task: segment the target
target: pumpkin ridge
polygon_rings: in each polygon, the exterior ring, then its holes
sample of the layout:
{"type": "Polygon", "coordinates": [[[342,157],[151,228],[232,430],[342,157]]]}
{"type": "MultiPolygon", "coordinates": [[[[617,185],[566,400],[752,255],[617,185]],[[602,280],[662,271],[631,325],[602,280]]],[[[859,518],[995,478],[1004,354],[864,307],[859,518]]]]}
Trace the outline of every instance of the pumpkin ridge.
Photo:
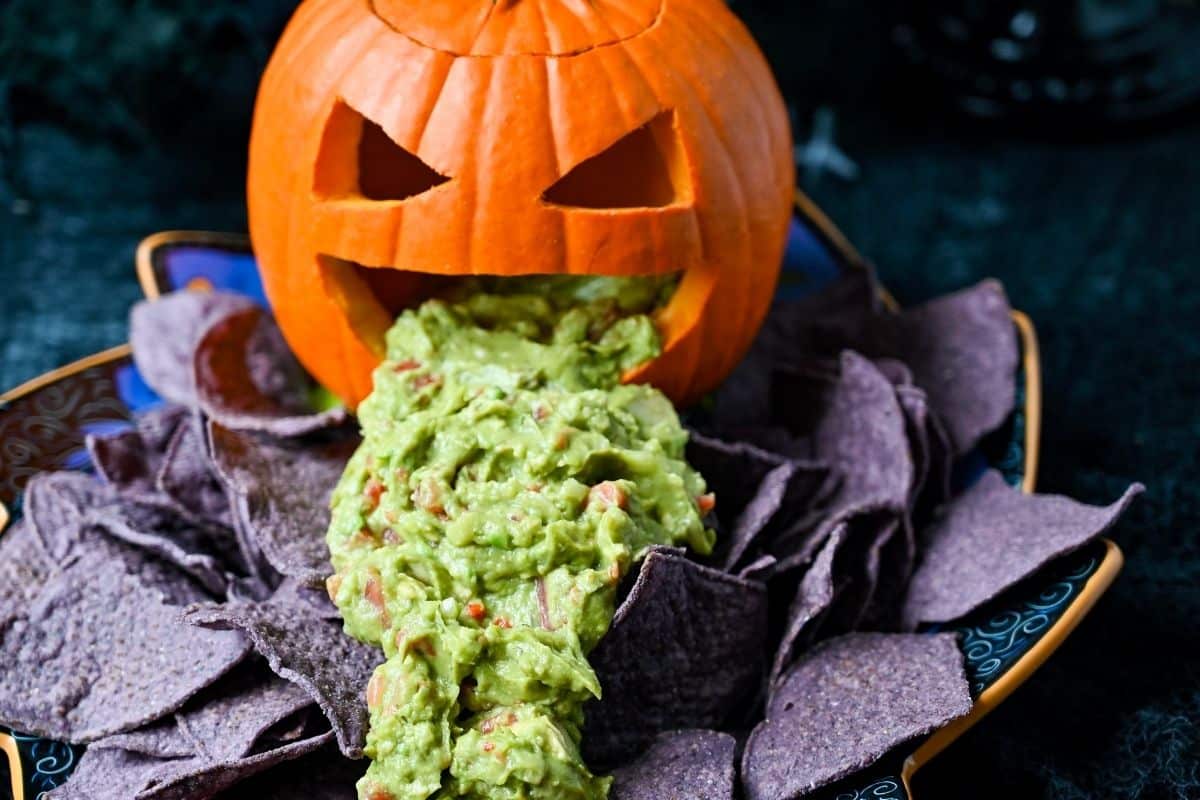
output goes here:
{"type": "MultiPolygon", "coordinates": [[[[664,109],[663,101],[647,80],[640,67],[629,55],[625,48],[621,48],[604,53],[594,59],[605,77],[602,85],[607,88],[615,106],[619,109],[622,119],[622,127],[627,132],[650,121],[664,109]],[[636,77],[640,85],[638,89],[653,98],[654,106],[643,118],[638,109],[626,99],[630,92],[617,91],[616,86],[626,87],[631,77],[636,77]],[[613,64],[610,63],[610,57],[623,59],[627,67],[622,73],[614,77],[613,64]]],[[[568,170],[616,143],[624,133],[571,163],[565,159],[559,162],[559,178],[563,177],[568,170]],[[570,163],[566,170],[561,168],[563,163],[570,163]]]]}
{"type": "MultiPolygon", "coordinates": [[[[472,51],[483,36],[486,29],[499,4],[502,0],[493,0],[488,9],[468,48],[468,52],[472,51]]],[[[426,44],[394,27],[389,19],[380,14],[375,0],[368,0],[372,12],[394,30],[420,46],[430,47],[426,44]]],[[[464,54],[450,53],[458,58],[464,54]]],[[[434,46],[429,49],[439,49],[434,46]]]]}
{"type": "MultiPolygon", "coordinates": [[[[744,233],[751,229],[745,179],[738,168],[738,160],[734,158],[724,130],[712,116],[709,111],[708,97],[702,94],[691,81],[689,71],[683,70],[674,80],[676,91],[691,95],[695,106],[703,112],[694,114],[697,120],[702,122],[712,140],[715,152],[722,157],[723,166],[731,179],[734,195],[731,199],[736,207],[743,236],[737,238],[745,239],[744,233]]],[[[735,314],[731,308],[730,317],[737,318],[744,315],[744,307],[749,301],[750,292],[745,280],[735,280],[739,304],[735,314]]],[[[699,220],[701,252],[713,252],[706,240],[709,230],[705,220],[702,215],[699,220]]],[[[628,48],[626,51],[640,73],[645,76],[639,57],[644,55],[639,48],[628,48]]],[[[693,364],[688,379],[687,395],[692,391],[698,372],[693,364]]],[[[682,24],[681,28],[686,30],[686,34],[695,41],[695,34],[690,25],[682,24]]],[[[742,264],[753,258],[753,252],[740,252],[742,264]]],[[[693,202],[700,203],[700,198],[693,197],[693,202]]],[[[714,302],[710,294],[706,302],[714,302]]],[[[725,250],[718,242],[718,249],[725,250]]],[[[707,258],[700,263],[708,263],[707,258]]],[[[738,251],[745,247],[741,244],[738,251]]]]}
{"type": "MultiPolygon", "coordinates": [[[[437,84],[436,89],[428,94],[429,100],[417,116],[418,120],[419,131],[414,129],[413,133],[417,143],[417,151],[421,150],[429,124],[434,112],[442,98],[449,79],[453,64],[453,58],[446,59],[438,58],[434,61],[437,84]]],[[[393,264],[397,260],[403,246],[405,222],[407,215],[401,214],[399,221],[395,228],[391,248],[391,258],[393,264]]]]}
{"type": "MultiPolygon", "coordinates": [[[[504,52],[497,53],[493,52],[479,53],[471,52],[484,33],[497,5],[496,1],[492,3],[487,15],[476,32],[470,47],[464,52],[426,42],[414,35],[396,26],[392,20],[378,10],[377,0],[367,0],[367,4],[372,14],[397,35],[402,36],[418,46],[444,53],[457,58],[485,59],[511,57],[568,58],[576,57],[600,49],[620,46],[645,35],[658,28],[664,18],[669,0],[659,0],[654,17],[641,30],[598,43],[557,52],[549,52],[549,40],[546,48],[512,53],[504,52]]],[[[597,14],[612,31],[612,24],[597,10],[597,14]]]]}
{"type": "Polygon", "coordinates": [[[419,116],[419,131],[414,130],[418,152],[424,144],[424,139],[433,111],[441,100],[446,87],[453,64],[453,59],[443,59],[439,58],[434,63],[438,65],[437,74],[437,85],[436,90],[430,92],[429,100],[419,116]],[[440,65],[444,64],[444,68],[440,65]]]}
{"type": "Polygon", "coordinates": [[[285,53],[287,58],[276,64],[274,58],[268,63],[267,72],[273,72],[281,76],[278,80],[284,81],[297,70],[296,61],[311,59],[311,48],[322,34],[340,23],[344,16],[347,30],[361,24],[362,20],[353,16],[355,11],[353,5],[340,2],[329,2],[324,5],[316,5],[311,11],[311,19],[300,19],[300,11],[309,9],[300,8],[286,27],[283,36],[287,36],[293,25],[300,25],[299,39],[289,49],[275,51],[285,53]]]}
{"type": "Polygon", "coordinates": [[[472,192],[468,200],[469,212],[466,216],[467,222],[463,238],[467,245],[467,257],[468,271],[472,274],[480,274],[475,251],[476,243],[475,230],[478,224],[478,216],[480,211],[478,173],[475,166],[482,161],[486,163],[486,159],[480,159],[480,149],[484,146],[485,138],[479,134],[481,130],[486,130],[486,126],[482,124],[496,99],[493,95],[499,83],[497,77],[499,71],[493,64],[488,71],[488,82],[480,114],[473,120],[475,127],[475,134],[472,138],[474,146],[471,152],[470,174],[475,176],[471,186],[472,192]]]}
{"type": "MultiPolygon", "coordinates": [[[[760,51],[753,47],[753,38],[736,16],[723,25],[712,25],[692,6],[680,8],[685,18],[690,16],[700,37],[710,37],[722,46],[724,56],[740,72],[742,85],[751,87],[755,96],[754,110],[764,132],[768,158],[775,158],[777,152],[781,160],[780,169],[767,171],[774,179],[774,189],[784,195],[790,206],[794,192],[794,165],[792,154],[790,125],[786,114],[772,113],[772,109],[779,107],[781,97],[767,61],[760,51]]],[[[771,235],[750,237],[751,259],[782,261],[787,229],[778,230],[773,226],[764,226],[771,230],[771,235]]],[[[746,320],[748,330],[758,330],[766,316],[767,306],[753,302],[753,286],[751,290],[750,315],[746,320]]],[[[768,296],[773,296],[778,280],[777,272],[773,277],[768,296]]],[[[731,369],[737,364],[735,359],[727,367],[731,369]]]]}
{"type": "MultiPolygon", "coordinates": [[[[773,98],[765,97],[762,92],[767,88],[764,84],[764,79],[772,80],[769,69],[760,55],[759,64],[751,63],[754,54],[745,52],[746,48],[731,40],[728,34],[737,35],[733,25],[726,26],[712,25],[701,26],[697,24],[696,28],[711,35],[715,40],[719,41],[731,63],[735,64],[741,75],[741,84],[750,88],[756,98],[754,108],[762,130],[766,132],[766,141],[769,152],[773,152],[774,147],[778,146],[781,132],[785,140],[789,138],[787,129],[788,124],[785,117],[784,130],[772,120],[773,115],[769,111],[773,98]]],[[[694,14],[694,9],[685,7],[682,11],[685,17],[689,14],[694,14]]]]}
{"type": "MultiPolygon", "coordinates": [[[[627,40],[630,36],[621,37],[616,31],[614,26],[605,13],[602,7],[594,6],[597,18],[603,24],[609,35],[613,37],[613,41],[620,42],[627,40]]],[[[645,31],[638,31],[640,33],[645,31]]]]}
{"type": "MultiPolygon", "coordinates": [[[[598,16],[615,36],[616,34],[616,29],[610,17],[614,11],[626,19],[632,19],[629,14],[624,14],[622,9],[611,3],[603,7],[597,7],[596,11],[598,16]]],[[[660,14],[661,10],[662,3],[660,4],[660,14]]]]}
{"type": "MultiPolygon", "coordinates": [[[[544,48],[548,50],[550,47],[550,40],[548,32],[548,20],[544,12],[542,4],[539,0],[525,0],[531,3],[535,16],[538,21],[544,48]]],[[[515,26],[507,32],[505,39],[506,44],[509,39],[513,36],[515,30],[515,26]]]]}
{"type": "MultiPolygon", "coordinates": [[[[776,98],[771,96],[774,84],[769,67],[761,55],[738,45],[737,38],[750,39],[743,27],[739,32],[736,19],[728,25],[701,25],[703,18],[694,25],[701,39],[710,37],[723,48],[725,56],[741,75],[741,84],[752,87],[756,101],[753,105],[762,130],[765,134],[765,146],[770,154],[781,148],[787,151],[784,170],[771,170],[769,174],[775,176],[777,191],[785,188],[789,203],[794,188],[793,167],[790,144],[790,128],[785,116],[770,113],[776,98]]],[[[782,248],[773,243],[780,237],[772,236],[750,236],[750,258],[758,260],[767,259],[782,259],[782,248]]],[[[767,308],[753,302],[753,286],[747,286],[749,314],[745,321],[747,330],[758,330],[766,314],[767,308]]],[[[696,18],[695,8],[687,8],[685,14],[696,18]]],[[[777,274],[769,291],[772,297],[778,280],[777,274]]],[[[731,369],[736,365],[734,361],[726,366],[731,369]]]]}
{"type": "MultiPolygon", "coordinates": [[[[560,140],[557,130],[555,107],[561,104],[547,102],[546,107],[545,119],[554,162],[554,175],[563,175],[562,160],[559,150],[560,140]]],[[[549,59],[541,59],[543,80],[541,87],[544,96],[553,98],[552,87],[556,81],[551,71],[549,59]]]]}
{"type": "MultiPolygon", "coordinates": [[[[721,26],[697,24],[695,18],[691,13],[692,9],[686,7],[680,11],[681,16],[686,22],[683,26],[694,39],[703,46],[711,42],[716,46],[722,48],[729,63],[734,64],[739,75],[739,84],[746,87],[756,97],[756,102],[751,104],[756,115],[757,129],[765,131],[770,141],[770,123],[764,116],[765,110],[762,96],[752,74],[736,49],[722,33],[721,26]]],[[[705,103],[706,112],[708,107],[705,103]]]]}

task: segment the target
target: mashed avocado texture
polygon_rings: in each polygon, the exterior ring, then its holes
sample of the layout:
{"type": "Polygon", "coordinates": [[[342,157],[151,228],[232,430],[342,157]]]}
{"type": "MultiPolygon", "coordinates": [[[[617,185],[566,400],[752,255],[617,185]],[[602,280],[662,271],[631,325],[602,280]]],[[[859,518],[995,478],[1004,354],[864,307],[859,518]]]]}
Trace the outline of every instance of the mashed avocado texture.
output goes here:
{"type": "Polygon", "coordinates": [[[327,585],[351,635],[382,648],[386,657],[366,688],[371,723],[366,748],[372,762],[358,788],[366,800],[422,800],[426,798],[561,799],[606,797],[610,780],[590,773],[579,753],[584,701],[600,695],[599,682],[586,657],[611,625],[617,584],[640,554],[651,544],[684,545],[708,554],[714,537],[701,521],[712,500],[701,477],[684,462],[686,435],[670,402],[653,387],[618,384],[621,372],[658,354],[659,338],[649,315],[669,287],[662,279],[520,278],[473,282],[401,315],[387,336],[387,357],[374,374],[374,391],[358,409],[364,439],[335,491],[328,540],[335,572],[327,585]]]}

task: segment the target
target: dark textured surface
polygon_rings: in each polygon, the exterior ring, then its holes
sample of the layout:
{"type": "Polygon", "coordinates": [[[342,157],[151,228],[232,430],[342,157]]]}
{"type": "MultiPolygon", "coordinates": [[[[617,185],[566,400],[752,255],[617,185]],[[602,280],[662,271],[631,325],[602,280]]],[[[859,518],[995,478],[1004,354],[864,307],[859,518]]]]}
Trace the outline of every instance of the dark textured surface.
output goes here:
{"type": "MultiPolygon", "coordinates": [[[[872,14],[828,0],[803,4],[743,0],[734,6],[753,20],[796,108],[798,136],[806,139],[813,107],[822,103],[836,109],[840,145],[860,164],[861,177],[849,185],[827,177],[809,190],[858,247],[879,264],[881,276],[903,302],[914,302],[993,276],[1002,280],[1014,305],[1030,313],[1039,327],[1047,383],[1040,488],[1105,503],[1135,479],[1147,482],[1149,491],[1117,533],[1129,561],[1118,583],[1055,658],[1025,688],[920,774],[918,797],[1188,797],[1200,794],[1200,664],[1182,654],[1200,649],[1200,494],[1197,490],[1200,378],[1200,123],[1192,117],[1112,135],[1097,131],[1078,141],[957,124],[912,103],[926,91],[880,81],[884,25],[872,14]]],[[[148,0],[143,3],[9,0],[0,13],[0,381],[5,387],[124,339],[126,310],[138,294],[131,270],[136,241],[154,229],[190,227],[241,230],[245,140],[257,72],[287,12],[289,0],[148,0]]]]}

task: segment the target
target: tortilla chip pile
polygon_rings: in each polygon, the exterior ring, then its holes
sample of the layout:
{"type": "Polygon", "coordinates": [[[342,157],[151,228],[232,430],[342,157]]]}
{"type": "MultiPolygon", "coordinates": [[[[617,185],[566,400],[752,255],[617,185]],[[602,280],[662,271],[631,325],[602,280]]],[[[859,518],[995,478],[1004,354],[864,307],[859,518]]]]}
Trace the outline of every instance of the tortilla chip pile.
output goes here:
{"type": "MultiPolygon", "coordinates": [[[[591,655],[605,694],[587,709],[584,751],[592,767],[614,772],[613,798],[791,799],[837,781],[969,711],[972,703],[955,634],[916,633],[921,626],[955,621],[1111,527],[1140,486],[1106,509],[1019,493],[991,471],[951,498],[953,467],[1012,412],[1019,349],[1002,289],[990,282],[898,314],[880,309],[871,276],[853,273],[813,298],[775,308],[752,353],[703,412],[697,412],[688,457],[717,494],[718,551],[704,564],[670,547],[652,549],[627,583],[610,631],[591,655]]],[[[381,655],[347,636],[320,583],[331,572],[324,540],[330,492],[359,438],[342,410],[312,411],[313,388],[266,312],[230,295],[182,293],[134,308],[131,326],[135,360],[143,376],[167,403],[143,414],[130,429],[88,441],[96,473],[44,473],[28,483],[23,518],[0,538],[0,725],[88,746],[71,780],[51,798],[353,797],[367,722],[364,688],[381,655]]]]}

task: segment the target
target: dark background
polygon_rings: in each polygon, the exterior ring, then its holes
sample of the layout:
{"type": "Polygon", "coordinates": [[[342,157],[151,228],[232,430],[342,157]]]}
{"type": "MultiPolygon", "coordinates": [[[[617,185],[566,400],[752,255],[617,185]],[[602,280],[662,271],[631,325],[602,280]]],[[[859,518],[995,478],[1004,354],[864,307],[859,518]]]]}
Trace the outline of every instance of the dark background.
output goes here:
{"type": "MultiPolygon", "coordinates": [[[[1001,708],[920,774],[918,797],[1200,797],[1200,555],[1200,494],[1195,483],[1200,425],[1200,123],[1193,112],[1118,130],[1098,124],[1021,126],[966,120],[944,108],[935,85],[897,68],[886,21],[869,4],[741,2],[734,4],[761,37],[795,113],[797,140],[807,140],[817,106],[835,111],[838,144],[861,168],[851,183],[826,174],[805,187],[878,268],[901,302],[915,302],[992,275],[1004,281],[1014,305],[1034,317],[1042,342],[1046,395],[1040,488],[1107,504],[1132,480],[1143,480],[1150,489],[1117,534],[1129,562],[1114,588],[1056,656],[1001,708]]],[[[135,245],[146,234],[164,228],[244,230],[243,177],[248,125],[257,78],[294,0],[8,0],[0,5],[0,386],[8,386],[125,339],[126,308],[139,296],[131,265],[135,245]]]]}

